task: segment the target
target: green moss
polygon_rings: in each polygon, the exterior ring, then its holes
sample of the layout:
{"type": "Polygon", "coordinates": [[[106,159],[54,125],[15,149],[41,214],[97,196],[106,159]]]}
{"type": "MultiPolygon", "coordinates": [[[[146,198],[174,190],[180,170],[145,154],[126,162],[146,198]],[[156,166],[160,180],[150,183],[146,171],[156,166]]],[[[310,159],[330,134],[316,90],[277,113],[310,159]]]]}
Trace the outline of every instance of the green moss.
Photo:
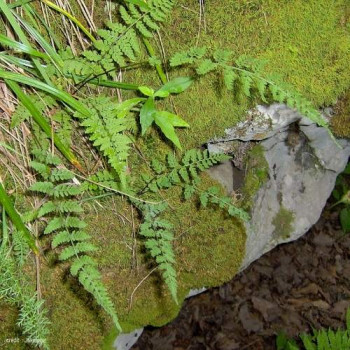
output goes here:
{"type": "Polygon", "coordinates": [[[293,212],[289,210],[282,206],[281,205],[280,209],[273,219],[272,223],[275,227],[274,232],[274,236],[276,239],[279,238],[287,239],[293,231],[293,225],[295,218],[295,216],[293,212]]]}
{"type": "Polygon", "coordinates": [[[261,145],[257,144],[250,151],[247,155],[245,161],[245,168],[247,169],[242,190],[244,207],[248,210],[252,206],[255,194],[268,179],[268,171],[269,167],[267,162],[264,156],[264,150],[261,145]]]}
{"type": "Polygon", "coordinates": [[[331,121],[331,129],[336,136],[350,138],[350,90],[348,90],[339,100],[335,107],[335,114],[331,121]]]}

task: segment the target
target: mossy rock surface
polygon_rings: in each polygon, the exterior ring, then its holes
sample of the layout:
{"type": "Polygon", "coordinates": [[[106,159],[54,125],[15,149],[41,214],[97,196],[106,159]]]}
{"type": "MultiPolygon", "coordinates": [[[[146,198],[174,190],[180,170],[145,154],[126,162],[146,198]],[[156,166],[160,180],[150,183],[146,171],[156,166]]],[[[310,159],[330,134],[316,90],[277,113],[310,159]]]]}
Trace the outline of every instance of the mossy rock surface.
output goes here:
{"type": "MultiPolygon", "coordinates": [[[[199,32],[199,2],[180,0],[170,20],[160,32],[167,59],[176,51],[184,50],[194,45],[232,49],[235,57],[245,54],[268,60],[265,71],[279,73],[283,79],[292,84],[318,107],[330,105],[350,86],[350,34],[349,23],[350,3],[346,0],[291,0],[206,0],[205,5],[205,19],[199,32]]],[[[149,275],[153,268],[145,257],[141,241],[135,237],[139,220],[137,213],[122,199],[106,199],[94,204],[87,204],[86,220],[89,224],[89,230],[100,250],[96,255],[105,282],[116,306],[124,332],[150,324],[160,327],[176,316],[189,289],[194,288],[217,286],[232,278],[238,270],[244,256],[245,233],[241,223],[212,208],[198,210],[198,204],[190,201],[183,204],[178,189],[166,193],[173,211],[169,211],[169,218],[176,226],[175,248],[179,281],[179,305],[175,304],[161,282],[157,270],[149,275]]],[[[52,323],[50,341],[53,350],[77,349],[92,350],[101,349],[106,335],[111,334],[112,326],[109,320],[93,301],[66,272],[67,266],[60,264],[56,265],[53,256],[43,260],[42,273],[42,290],[52,323]]],[[[184,149],[200,146],[215,136],[222,135],[225,129],[244,119],[246,111],[258,100],[249,101],[242,97],[237,100],[233,94],[220,90],[220,80],[210,75],[194,85],[186,92],[166,103],[170,109],[174,108],[192,127],[178,132],[184,149]]],[[[156,87],[157,76],[152,69],[125,74],[124,80],[156,87]]],[[[154,130],[140,145],[150,147],[144,154],[150,158],[168,151],[154,130]]],[[[5,326],[0,324],[0,330],[14,334],[15,310],[0,308],[9,315],[5,326]]],[[[96,24],[102,22],[104,2],[100,0],[95,3],[96,24]]],[[[254,174],[259,184],[264,182],[265,173],[254,174]]],[[[214,184],[211,179],[204,177],[203,186],[214,184]]],[[[23,344],[13,345],[12,349],[22,349],[23,344]]],[[[169,71],[170,78],[180,73],[169,71]]],[[[254,182],[254,192],[260,187],[254,182]]],[[[184,70],[179,74],[186,75],[188,71],[184,70]]],[[[251,189],[245,188],[251,197],[251,189]]]]}

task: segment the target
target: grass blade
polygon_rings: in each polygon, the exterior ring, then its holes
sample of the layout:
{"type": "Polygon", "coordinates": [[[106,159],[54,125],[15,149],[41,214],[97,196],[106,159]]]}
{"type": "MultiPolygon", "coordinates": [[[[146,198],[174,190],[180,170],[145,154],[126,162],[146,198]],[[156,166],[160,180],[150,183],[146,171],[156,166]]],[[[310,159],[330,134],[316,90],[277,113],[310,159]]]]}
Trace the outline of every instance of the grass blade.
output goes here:
{"type": "Polygon", "coordinates": [[[62,59],[57,53],[50,43],[48,43],[42,35],[33,27],[22,18],[20,16],[16,16],[17,20],[21,22],[22,25],[26,30],[32,37],[42,48],[47,54],[48,58],[50,59],[59,66],[62,67],[63,65],[63,61],[62,59]]]}
{"type": "Polygon", "coordinates": [[[19,0],[13,3],[9,4],[8,5],[9,8],[14,8],[22,6],[25,4],[29,3],[35,0],[19,0]]]}
{"type": "Polygon", "coordinates": [[[13,205],[11,200],[7,194],[2,184],[2,181],[0,177],[0,202],[3,207],[14,225],[17,229],[17,230],[22,232],[24,237],[32,251],[38,256],[39,252],[34,239],[28,229],[23,222],[20,216],[17,212],[13,205]]]}
{"type": "Polygon", "coordinates": [[[68,161],[79,170],[82,171],[82,167],[79,162],[76,158],[71,150],[62,142],[58,136],[54,134],[49,124],[45,118],[41,114],[29,97],[22,91],[18,84],[13,81],[5,80],[6,83],[16,95],[21,102],[28,110],[37,124],[39,125],[49,138],[53,139],[55,145],[68,161]]]}
{"type": "Polygon", "coordinates": [[[81,103],[73,98],[71,95],[56,88],[40,81],[17,73],[9,72],[0,69],[0,78],[17,82],[26,85],[31,86],[38,89],[46,92],[52,95],[62,102],[64,102],[75,110],[79,112],[85,116],[90,117],[90,111],[81,103]]]}
{"type": "MultiPolygon", "coordinates": [[[[0,0],[0,10],[1,10],[13,29],[16,34],[22,43],[29,47],[31,47],[31,45],[29,41],[19,25],[16,20],[12,12],[12,11],[5,2],[4,0],[0,0]]],[[[52,84],[50,80],[38,59],[37,59],[33,57],[32,58],[33,63],[47,84],[52,85],[52,84]]]]}
{"type": "Polygon", "coordinates": [[[31,48],[26,45],[19,42],[13,40],[1,34],[0,35],[0,44],[6,47],[9,47],[18,51],[26,53],[30,55],[30,56],[39,57],[48,60],[49,58],[46,54],[31,48]]]}
{"type": "Polygon", "coordinates": [[[85,28],[83,24],[75,17],[70,14],[70,13],[48,0],[40,0],[44,3],[51,8],[57,11],[62,14],[68,18],[79,27],[86,36],[93,42],[97,41],[96,40],[94,36],[89,32],[87,28],[85,28]]]}

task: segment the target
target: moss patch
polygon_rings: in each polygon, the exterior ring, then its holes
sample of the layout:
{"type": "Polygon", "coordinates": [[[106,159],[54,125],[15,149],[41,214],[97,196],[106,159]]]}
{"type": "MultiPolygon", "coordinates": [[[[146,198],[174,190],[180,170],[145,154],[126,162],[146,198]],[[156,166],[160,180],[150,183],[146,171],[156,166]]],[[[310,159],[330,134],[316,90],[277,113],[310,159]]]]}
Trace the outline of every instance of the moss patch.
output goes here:
{"type": "Polygon", "coordinates": [[[254,196],[261,187],[268,179],[268,171],[269,167],[267,162],[264,156],[264,148],[258,144],[252,148],[252,149],[247,155],[245,161],[245,168],[247,169],[242,190],[244,208],[249,209],[253,204],[254,196]]]}
{"type": "Polygon", "coordinates": [[[331,128],[335,135],[341,137],[345,137],[350,138],[350,90],[348,90],[339,100],[335,107],[335,115],[331,121],[331,128]]]}
{"type": "Polygon", "coordinates": [[[280,209],[273,219],[272,223],[275,227],[274,234],[275,239],[279,238],[286,239],[290,237],[290,235],[293,231],[293,225],[295,217],[294,213],[291,211],[282,206],[281,205],[280,209]]]}

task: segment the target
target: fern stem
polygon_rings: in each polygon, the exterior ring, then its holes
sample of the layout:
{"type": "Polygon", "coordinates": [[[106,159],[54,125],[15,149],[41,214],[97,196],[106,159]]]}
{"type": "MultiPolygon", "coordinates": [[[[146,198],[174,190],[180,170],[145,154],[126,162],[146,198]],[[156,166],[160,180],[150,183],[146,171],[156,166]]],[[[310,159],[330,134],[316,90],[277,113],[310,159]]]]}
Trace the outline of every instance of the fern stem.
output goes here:
{"type": "Polygon", "coordinates": [[[96,40],[94,36],[89,32],[87,28],[85,28],[83,24],[75,17],[65,10],[61,8],[55,4],[48,0],[40,0],[44,3],[51,8],[55,10],[68,18],[79,27],[86,36],[93,42],[97,41],[96,40]]]}
{"type": "MultiPolygon", "coordinates": [[[[155,67],[160,78],[163,84],[167,83],[167,78],[161,65],[162,64],[156,64],[155,67]]],[[[153,47],[148,39],[144,37],[143,40],[145,46],[149,55],[152,57],[156,56],[155,55],[155,51],[153,47]]]]}
{"type": "Polygon", "coordinates": [[[39,254],[39,251],[35,243],[35,241],[31,234],[23,222],[20,216],[17,212],[13,205],[11,200],[8,196],[2,184],[2,181],[0,177],[0,202],[18,231],[22,232],[29,246],[33,252],[37,255],[39,254]]]}
{"type": "MultiPolygon", "coordinates": [[[[95,85],[107,87],[120,89],[125,90],[135,90],[135,91],[139,89],[139,85],[119,82],[108,80],[101,80],[97,78],[93,77],[92,78],[86,79],[87,78],[83,79],[79,82],[79,84],[83,83],[81,86],[80,84],[78,89],[82,88],[85,84],[89,83],[95,85]]],[[[72,78],[72,76],[68,75],[64,75],[68,78],[72,78]]],[[[75,77],[75,79],[80,80],[80,78],[79,77],[75,77]]]]}

